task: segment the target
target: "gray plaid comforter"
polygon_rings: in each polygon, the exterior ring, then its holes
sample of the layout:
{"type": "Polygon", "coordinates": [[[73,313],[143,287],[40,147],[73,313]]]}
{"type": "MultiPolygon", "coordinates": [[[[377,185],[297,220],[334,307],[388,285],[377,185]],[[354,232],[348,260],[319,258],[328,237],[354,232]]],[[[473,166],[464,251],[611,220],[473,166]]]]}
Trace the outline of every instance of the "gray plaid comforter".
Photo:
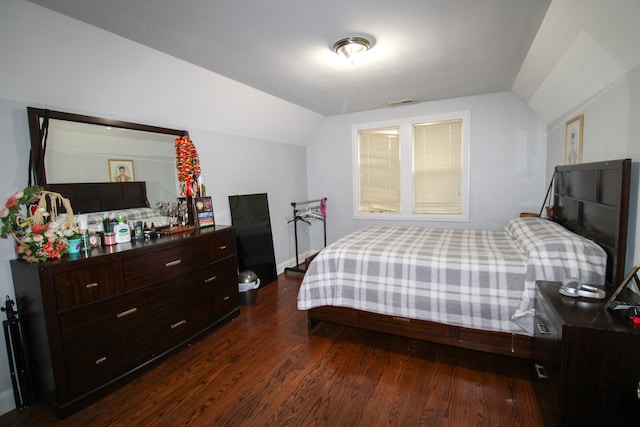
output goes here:
{"type": "Polygon", "coordinates": [[[326,247],[314,259],[305,275],[298,296],[298,308],[304,310],[321,306],[343,306],[371,312],[479,329],[533,335],[533,305],[536,280],[563,280],[570,277],[592,284],[604,284],[607,254],[596,244],[572,233],[557,224],[538,218],[517,218],[509,222],[502,231],[491,231],[413,227],[370,227],[353,233],[326,247]]]}

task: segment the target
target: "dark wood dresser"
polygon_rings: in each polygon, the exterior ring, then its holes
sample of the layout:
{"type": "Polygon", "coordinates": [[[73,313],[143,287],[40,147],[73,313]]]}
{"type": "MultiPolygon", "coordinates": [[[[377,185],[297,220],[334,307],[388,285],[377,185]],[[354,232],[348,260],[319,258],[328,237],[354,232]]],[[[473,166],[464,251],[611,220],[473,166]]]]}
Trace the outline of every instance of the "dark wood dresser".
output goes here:
{"type": "Polygon", "coordinates": [[[633,323],[621,313],[604,309],[605,302],[563,296],[558,293],[561,284],[556,282],[538,282],[536,299],[535,336],[533,348],[535,375],[534,384],[546,424],[550,426],[589,426],[638,425],[640,421],[640,330],[634,328],[633,323]]]}
{"type": "Polygon", "coordinates": [[[32,377],[36,393],[56,407],[61,417],[66,416],[98,397],[129,380],[132,375],[184,345],[194,338],[239,314],[237,278],[236,236],[234,227],[217,226],[189,233],[172,235],[148,241],[140,241],[103,248],[95,248],[72,259],[66,256],[61,261],[39,264],[32,264],[12,259],[11,264],[17,304],[24,323],[32,377]]]}

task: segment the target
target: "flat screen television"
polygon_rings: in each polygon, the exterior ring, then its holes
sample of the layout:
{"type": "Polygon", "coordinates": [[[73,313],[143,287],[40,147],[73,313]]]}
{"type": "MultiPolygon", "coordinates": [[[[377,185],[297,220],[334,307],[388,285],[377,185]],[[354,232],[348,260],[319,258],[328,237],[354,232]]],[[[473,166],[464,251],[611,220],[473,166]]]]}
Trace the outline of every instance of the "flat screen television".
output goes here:
{"type": "Polygon", "coordinates": [[[277,274],[267,194],[262,192],[261,194],[237,195],[229,196],[229,201],[232,220],[232,225],[236,228],[239,270],[241,271],[250,270],[256,273],[261,283],[261,287],[277,280],[277,274]]]}

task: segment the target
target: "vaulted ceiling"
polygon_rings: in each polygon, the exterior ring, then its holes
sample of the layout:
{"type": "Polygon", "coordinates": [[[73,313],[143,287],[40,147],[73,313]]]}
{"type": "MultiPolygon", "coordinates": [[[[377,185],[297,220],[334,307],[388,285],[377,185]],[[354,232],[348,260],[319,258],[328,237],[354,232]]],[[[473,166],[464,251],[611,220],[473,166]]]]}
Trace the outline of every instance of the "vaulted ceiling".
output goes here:
{"type": "Polygon", "coordinates": [[[508,90],[512,90],[546,120],[551,121],[581,98],[604,86],[640,62],[636,42],[623,46],[628,28],[634,28],[640,3],[635,0],[499,0],[329,0],[321,1],[281,0],[28,0],[34,3],[108,31],[324,115],[332,115],[386,107],[389,102],[410,99],[420,102],[508,90]],[[352,35],[365,36],[375,43],[364,59],[352,65],[332,53],[331,46],[339,39],[352,35]],[[599,63],[575,82],[580,93],[563,102],[558,92],[566,88],[566,76],[586,61],[599,63]]]}
{"type": "Polygon", "coordinates": [[[418,102],[506,90],[510,89],[546,12],[550,0],[403,0],[397,1],[347,0],[304,1],[298,0],[108,0],[34,0],[32,2],[194,64],[321,114],[328,115],[386,107],[388,102],[410,98],[418,102]],[[352,35],[364,35],[376,42],[363,61],[351,65],[330,51],[334,41],[352,35]]]}

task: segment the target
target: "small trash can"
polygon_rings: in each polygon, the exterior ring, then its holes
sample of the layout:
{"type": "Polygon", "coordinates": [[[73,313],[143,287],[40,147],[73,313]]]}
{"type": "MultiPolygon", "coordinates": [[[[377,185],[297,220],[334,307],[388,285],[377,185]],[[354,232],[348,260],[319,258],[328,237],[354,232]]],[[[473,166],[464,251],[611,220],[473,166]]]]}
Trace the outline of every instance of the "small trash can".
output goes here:
{"type": "Polygon", "coordinates": [[[258,288],[260,284],[260,280],[254,272],[250,270],[246,270],[239,273],[238,277],[238,281],[239,299],[241,305],[251,305],[256,302],[257,296],[258,288]]]}

